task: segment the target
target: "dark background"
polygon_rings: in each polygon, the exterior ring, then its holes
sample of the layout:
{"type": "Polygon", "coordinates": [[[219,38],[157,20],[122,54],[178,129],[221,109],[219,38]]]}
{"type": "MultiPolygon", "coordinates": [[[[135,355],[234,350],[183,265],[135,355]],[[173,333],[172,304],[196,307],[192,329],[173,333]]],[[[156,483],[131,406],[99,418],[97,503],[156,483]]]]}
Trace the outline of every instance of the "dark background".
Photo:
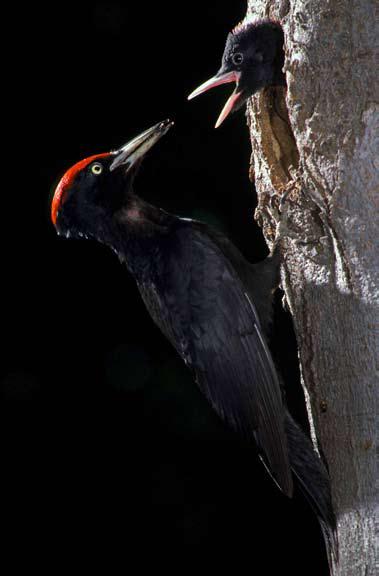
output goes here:
{"type": "MultiPolygon", "coordinates": [[[[10,553],[14,566],[26,559],[30,569],[95,569],[110,575],[153,560],[155,570],[173,568],[179,575],[193,565],[203,569],[232,568],[232,573],[298,574],[326,574],[326,564],[317,522],[299,494],[290,502],[277,491],[252,449],[221,424],[193,383],[191,377],[146,313],[132,278],[108,249],[91,242],[67,241],[57,237],[49,218],[51,196],[58,179],[69,166],[86,156],[116,148],[147,127],[169,116],[177,124],[147,158],[136,187],[142,196],[172,212],[209,221],[226,232],[249,259],[259,260],[267,254],[260,230],[254,222],[255,193],[248,180],[249,144],[244,112],[234,115],[216,132],[213,127],[230,87],[223,87],[188,104],[185,96],[218,69],[226,33],[244,16],[245,2],[221,3],[194,0],[189,3],[167,3],[91,2],[22,7],[22,13],[5,22],[15,34],[18,53],[10,65],[16,112],[11,114],[17,143],[11,151],[10,182],[2,195],[2,334],[1,377],[3,441],[2,473],[3,545],[10,553]]],[[[296,418],[306,427],[291,324],[278,299],[273,350],[285,380],[289,404],[296,418]]]]}

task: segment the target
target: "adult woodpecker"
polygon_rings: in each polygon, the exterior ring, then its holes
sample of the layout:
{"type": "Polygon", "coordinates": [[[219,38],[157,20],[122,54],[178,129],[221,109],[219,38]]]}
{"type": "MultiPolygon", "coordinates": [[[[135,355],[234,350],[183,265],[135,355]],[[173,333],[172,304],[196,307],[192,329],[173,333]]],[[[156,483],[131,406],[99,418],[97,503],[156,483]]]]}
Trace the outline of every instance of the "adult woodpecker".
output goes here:
{"type": "Polygon", "coordinates": [[[335,520],[332,509],[328,474],[308,439],[293,420],[286,409],[278,376],[266,340],[266,335],[272,316],[272,292],[279,282],[279,249],[260,264],[250,264],[224,235],[203,223],[174,216],[140,199],[133,190],[134,177],[145,154],[173,124],[166,120],[145,131],[117,151],[94,155],[76,164],[64,174],[56,189],[52,204],[52,220],[59,234],[68,237],[92,238],[111,247],[133,275],[146,306],[152,317],[192,372],[198,385],[219,416],[233,429],[255,444],[259,454],[270,474],[285,495],[292,497],[294,480],[305,493],[320,521],[329,554],[334,545],[335,520]]]}
{"type": "Polygon", "coordinates": [[[281,85],[286,85],[285,78],[283,71],[284,57],[283,45],[284,41],[283,31],[277,23],[267,20],[263,20],[252,23],[239,24],[232,32],[228,34],[220,68],[216,75],[202,84],[189,95],[189,100],[219,85],[235,82],[237,87],[227,101],[216,123],[217,129],[230,113],[239,109],[250,96],[266,86],[281,85]]]}

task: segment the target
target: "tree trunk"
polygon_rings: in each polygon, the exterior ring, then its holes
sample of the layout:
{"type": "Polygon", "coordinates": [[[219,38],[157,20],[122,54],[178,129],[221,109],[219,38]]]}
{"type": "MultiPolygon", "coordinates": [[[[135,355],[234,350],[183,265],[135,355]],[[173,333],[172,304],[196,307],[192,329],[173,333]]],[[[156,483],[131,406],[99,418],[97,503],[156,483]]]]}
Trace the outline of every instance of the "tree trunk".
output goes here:
{"type": "Polygon", "coordinates": [[[257,215],[269,245],[273,239],[275,225],[265,207],[269,195],[280,196],[286,189],[290,235],[283,240],[282,284],[293,319],[297,338],[302,378],[314,442],[325,456],[330,472],[334,506],[337,517],[340,558],[334,572],[340,576],[367,576],[375,574],[375,480],[376,354],[374,325],[377,315],[379,262],[375,242],[378,237],[375,197],[379,187],[378,151],[375,147],[379,124],[375,98],[375,75],[378,60],[373,57],[377,33],[374,29],[374,2],[369,0],[281,0],[249,0],[246,19],[271,18],[281,22],[285,36],[285,68],[288,89],[271,88],[257,94],[248,102],[248,118],[252,143],[251,176],[255,182],[258,196],[257,215]]]}

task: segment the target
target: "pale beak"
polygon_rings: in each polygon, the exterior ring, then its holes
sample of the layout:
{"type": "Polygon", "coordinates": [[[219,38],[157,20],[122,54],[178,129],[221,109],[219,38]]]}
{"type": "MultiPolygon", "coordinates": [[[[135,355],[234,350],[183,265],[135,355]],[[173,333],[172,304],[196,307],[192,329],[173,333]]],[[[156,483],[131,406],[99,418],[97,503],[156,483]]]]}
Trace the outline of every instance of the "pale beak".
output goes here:
{"type": "Polygon", "coordinates": [[[223,84],[234,82],[238,82],[240,76],[240,72],[232,71],[224,73],[220,74],[217,74],[213,77],[202,84],[197,88],[188,96],[188,101],[207,91],[213,88],[223,84]]]}
{"type": "Polygon", "coordinates": [[[224,73],[219,73],[207,81],[202,84],[188,96],[188,101],[203,93],[213,88],[223,84],[235,82],[237,84],[237,88],[232,94],[226,103],[216,123],[215,128],[218,128],[226,118],[233,110],[242,93],[238,91],[238,83],[242,72],[236,71],[232,71],[224,73]]]}
{"type": "Polygon", "coordinates": [[[144,156],[173,125],[174,123],[168,119],[155,125],[142,133],[130,141],[118,150],[111,153],[114,159],[109,169],[111,171],[125,164],[127,172],[137,161],[141,160],[144,156]]]}
{"type": "Polygon", "coordinates": [[[242,94],[242,92],[237,92],[237,88],[231,95],[227,101],[219,116],[215,125],[215,128],[218,128],[224,121],[234,109],[236,105],[242,94]]]}

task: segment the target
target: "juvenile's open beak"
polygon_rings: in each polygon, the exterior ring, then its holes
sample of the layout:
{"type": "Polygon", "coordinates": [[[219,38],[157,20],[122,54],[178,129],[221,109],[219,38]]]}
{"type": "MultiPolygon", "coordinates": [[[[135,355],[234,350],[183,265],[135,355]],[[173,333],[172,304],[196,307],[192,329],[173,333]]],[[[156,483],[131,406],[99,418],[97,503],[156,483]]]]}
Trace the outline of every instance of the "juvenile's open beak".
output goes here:
{"type": "Polygon", "coordinates": [[[237,86],[235,90],[227,101],[216,123],[215,128],[218,128],[226,118],[233,110],[236,106],[242,94],[242,92],[238,90],[238,84],[241,76],[241,72],[237,71],[222,72],[221,70],[213,77],[202,84],[188,96],[188,101],[203,93],[213,88],[223,84],[235,82],[237,86]]]}
{"type": "Polygon", "coordinates": [[[138,161],[142,159],[145,155],[158,141],[172,127],[174,123],[168,119],[155,125],[142,133],[130,141],[118,150],[111,153],[114,159],[110,167],[110,172],[121,166],[125,165],[127,171],[138,161]]]}

